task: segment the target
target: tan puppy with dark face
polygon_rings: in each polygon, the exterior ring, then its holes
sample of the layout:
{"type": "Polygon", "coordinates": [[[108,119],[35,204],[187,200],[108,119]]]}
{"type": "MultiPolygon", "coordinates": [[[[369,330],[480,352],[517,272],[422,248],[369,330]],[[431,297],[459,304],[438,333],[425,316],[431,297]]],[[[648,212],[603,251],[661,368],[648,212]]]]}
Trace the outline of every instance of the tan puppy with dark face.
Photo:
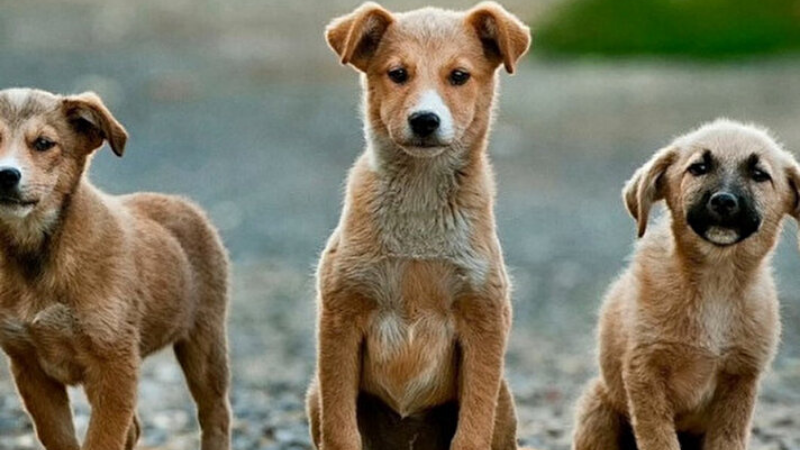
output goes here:
{"type": "Polygon", "coordinates": [[[90,184],[85,175],[92,153],[107,140],[115,154],[122,156],[128,134],[94,93],[64,97],[36,90],[15,89],[0,91],[0,317],[0,345],[8,355],[18,391],[34,423],[38,437],[47,450],[79,450],[65,385],[83,384],[93,411],[83,450],[132,450],[140,434],[135,414],[138,370],[143,357],[172,344],[199,409],[203,450],[229,449],[228,367],[225,322],[227,303],[228,264],[226,253],[215,230],[199,208],[180,198],[158,194],[106,195],[90,184]]]}
{"type": "Polygon", "coordinates": [[[323,253],[318,272],[319,308],[318,372],[308,395],[308,411],[314,444],[323,450],[396,449],[516,449],[516,422],[513,402],[503,377],[504,354],[511,320],[509,287],[493,216],[494,183],[487,155],[487,140],[497,84],[497,68],[502,65],[511,73],[531,42],[528,28],[495,3],[484,3],[465,13],[428,8],[401,14],[392,13],[369,2],[348,15],[333,21],[327,30],[327,41],[343,61],[361,71],[365,95],[367,149],[351,169],[342,218],[323,253]]]}
{"type": "Polygon", "coordinates": [[[575,450],[603,449],[675,450],[693,448],[708,450],[744,450],[747,445],[759,380],[775,354],[780,332],[778,301],[769,262],[786,214],[797,217],[800,170],[793,157],[760,128],[720,119],[673,141],[634,174],[623,192],[629,213],[637,220],[640,237],[630,266],[610,288],[602,310],[599,332],[601,377],[591,382],[579,406],[574,445],[575,450]],[[663,199],[668,209],[655,228],[645,234],[651,204],[663,199]]]}

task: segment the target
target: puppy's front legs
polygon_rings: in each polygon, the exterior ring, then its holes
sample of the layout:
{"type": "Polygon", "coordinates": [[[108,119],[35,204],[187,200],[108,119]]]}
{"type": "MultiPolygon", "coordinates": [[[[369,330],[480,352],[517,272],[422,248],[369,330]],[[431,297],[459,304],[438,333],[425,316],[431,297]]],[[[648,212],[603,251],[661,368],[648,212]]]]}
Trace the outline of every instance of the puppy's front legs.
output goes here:
{"type": "Polygon", "coordinates": [[[11,320],[1,319],[0,324],[0,345],[9,356],[12,375],[23,402],[34,423],[37,436],[47,450],[78,450],[79,446],[74,428],[71,409],[65,385],[57,381],[46,374],[38,361],[36,348],[27,325],[11,320]]]}
{"type": "MultiPolygon", "coordinates": [[[[457,329],[461,353],[459,407],[458,426],[450,450],[489,450],[492,446],[496,411],[500,392],[507,335],[507,331],[510,325],[510,309],[505,298],[475,297],[460,299],[456,304],[457,329]]],[[[492,450],[509,450],[504,448],[492,450]]],[[[511,449],[516,447],[515,441],[511,449]]]]}
{"type": "Polygon", "coordinates": [[[708,428],[705,440],[704,450],[745,450],[749,439],[751,418],[757,395],[758,376],[754,375],[744,375],[740,376],[726,375],[719,380],[719,387],[715,396],[711,423],[708,428]]]}
{"type": "Polygon", "coordinates": [[[358,429],[356,408],[359,389],[361,368],[361,347],[363,333],[358,320],[358,298],[327,297],[323,294],[321,305],[319,329],[318,369],[321,409],[321,450],[359,450],[363,447],[358,429]]]}
{"type": "Polygon", "coordinates": [[[639,355],[633,354],[623,372],[623,378],[627,394],[633,429],[638,449],[643,450],[681,450],[674,422],[675,418],[674,409],[668,398],[666,388],[665,370],[650,362],[651,351],[644,351],[639,355]]]}
{"type": "Polygon", "coordinates": [[[133,348],[122,349],[112,357],[104,358],[96,358],[91,367],[86,367],[85,388],[92,412],[83,450],[124,450],[129,437],[129,429],[134,422],[139,361],[138,354],[133,348]]]}

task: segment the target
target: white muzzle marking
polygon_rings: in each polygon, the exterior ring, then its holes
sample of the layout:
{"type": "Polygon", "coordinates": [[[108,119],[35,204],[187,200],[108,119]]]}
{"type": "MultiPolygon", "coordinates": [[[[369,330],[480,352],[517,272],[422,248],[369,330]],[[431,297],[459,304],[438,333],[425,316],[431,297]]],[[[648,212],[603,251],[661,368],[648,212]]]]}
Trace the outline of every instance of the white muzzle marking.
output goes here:
{"type": "Polygon", "coordinates": [[[415,108],[411,113],[412,114],[429,112],[436,114],[439,118],[440,122],[439,127],[435,132],[434,136],[444,143],[449,143],[454,137],[454,129],[453,118],[450,110],[439,94],[435,89],[428,89],[422,93],[415,108]]]}

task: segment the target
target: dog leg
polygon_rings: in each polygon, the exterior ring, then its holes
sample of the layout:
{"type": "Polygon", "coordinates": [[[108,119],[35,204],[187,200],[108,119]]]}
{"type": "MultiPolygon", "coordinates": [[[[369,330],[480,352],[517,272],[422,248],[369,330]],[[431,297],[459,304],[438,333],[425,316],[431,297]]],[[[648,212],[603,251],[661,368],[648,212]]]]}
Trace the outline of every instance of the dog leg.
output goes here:
{"type": "Polygon", "coordinates": [[[84,384],[87,396],[92,409],[89,425],[83,450],[121,450],[125,449],[129,434],[129,430],[134,420],[137,391],[137,373],[140,361],[135,351],[118,349],[116,358],[105,360],[96,359],[92,365],[87,370],[84,384]]]}
{"type": "Polygon", "coordinates": [[[517,450],[517,417],[514,402],[506,380],[502,380],[497,407],[497,413],[495,419],[494,433],[492,443],[492,450],[517,450]]]}
{"type": "Polygon", "coordinates": [[[310,433],[313,445],[316,449],[320,449],[321,445],[321,423],[320,400],[318,384],[316,378],[312,383],[307,394],[306,405],[306,410],[310,428],[310,433]]]}
{"type": "MultiPolygon", "coordinates": [[[[599,378],[591,381],[578,403],[578,411],[576,415],[576,427],[573,437],[573,450],[636,450],[634,442],[625,442],[626,433],[628,426],[624,417],[606,402],[606,390],[599,378]]],[[[632,436],[628,436],[628,441],[632,441],[632,436]]]]}
{"type": "Polygon", "coordinates": [[[457,430],[451,450],[483,450],[492,448],[495,421],[501,386],[507,331],[510,325],[510,308],[501,301],[483,297],[461,299],[456,302],[457,316],[460,321],[457,325],[461,352],[460,373],[459,417],[457,430]]]}
{"type": "Polygon", "coordinates": [[[32,420],[39,440],[47,450],[78,450],[79,446],[74,429],[72,414],[65,385],[53,379],[44,372],[37,358],[36,347],[29,326],[12,319],[2,318],[0,322],[0,347],[8,354],[15,383],[24,405],[32,420]]]}
{"type": "Polygon", "coordinates": [[[47,450],[78,450],[80,447],[77,440],[68,395],[65,386],[46,375],[31,352],[26,356],[16,356],[11,358],[11,370],[19,393],[27,410],[33,421],[38,439],[47,450]]]}
{"type": "Polygon", "coordinates": [[[139,439],[141,435],[141,429],[140,422],[137,416],[135,414],[133,420],[128,430],[128,435],[125,447],[126,450],[134,450],[139,439]]]}
{"type": "Polygon", "coordinates": [[[188,339],[178,342],[174,347],[175,353],[185,375],[189,389],[198,407],[198,419],[202,432],[202,450],[226,450],[230,448],[231,442],[230,424],[231,420],[231,411],[228,397],[230,380],[226,338],[224,328],[216,324],[205,324],[201,321],[190,334],[188,339]]]}
{"type": "Polygon", "coordinates": [[[715,399],[711,416],[711,422],[708,427],[703,448],[707,450],[745,450],[749,439],[751,419],[757,395],[757,376],[727,376],[720,380],[718,391],[715,399]]]}
{"type": "Polygon", "coordinates": [[[649,363],[648,357],[653,356],[649,350],[647,355],[631,355],[629,366],[624,369],[623,378],[629,401],[632,425],[638,447],[643,450],[681,450],[674,421],[674,411],[671,405],[664,387],[667,384],[663,374],[665,371],[649,363]]]}
{"type": "Polygon", "coordinates": [[[318,360],[318,376],[321,412],[321,450],[361,450],[362,446],[361,437],[358,430],[357,409],[361,367],[361,353],[362,333],[358,324],[346,311],[358,309],[349,302],[359,302],[354,298],[342,300],[332,298],[323,300],[320,314],[318,360]],[[350,303],[349,309],[344,303],[350,303]],[[333,307],[338,307],[334,312],[333,307]]]}
{"type": "Polygon", "coordinates": [[[0,315],[0,346],[9,357],[23,360],[29,357],[35,353],[35,345],[31,336],[29,326],[15,319],[11,319],[4,316],[0,315]]]}

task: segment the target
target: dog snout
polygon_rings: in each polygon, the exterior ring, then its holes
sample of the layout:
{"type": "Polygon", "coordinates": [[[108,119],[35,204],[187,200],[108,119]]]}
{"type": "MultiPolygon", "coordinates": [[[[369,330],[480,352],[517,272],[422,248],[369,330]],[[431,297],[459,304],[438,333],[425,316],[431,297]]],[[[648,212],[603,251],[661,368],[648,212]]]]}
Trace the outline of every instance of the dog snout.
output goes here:
{"type": "Polygon", "coordinates": [[[711,213],[721,218],[725,218],[733,216],[739,212],[740,206],[739,199],[734,194],[727,192],[717,192],[711,196],[708,202],[708,208],[711,213]]]}
{"type": "Polygon", "coordinates": [[[13,190],[17,188],[21,179],[22,175],[18,169],[11,167],[4,167],[0,169],[0,189],[7,191],[13,190]]]}
{"type": "Polygon", "coordinates": [[[428,137],[440,128],[440,117],[436,114],[432,112],[417,112],[410,115],[408,120],[411,128],[415,136],[422,137],[428,137]]]}

